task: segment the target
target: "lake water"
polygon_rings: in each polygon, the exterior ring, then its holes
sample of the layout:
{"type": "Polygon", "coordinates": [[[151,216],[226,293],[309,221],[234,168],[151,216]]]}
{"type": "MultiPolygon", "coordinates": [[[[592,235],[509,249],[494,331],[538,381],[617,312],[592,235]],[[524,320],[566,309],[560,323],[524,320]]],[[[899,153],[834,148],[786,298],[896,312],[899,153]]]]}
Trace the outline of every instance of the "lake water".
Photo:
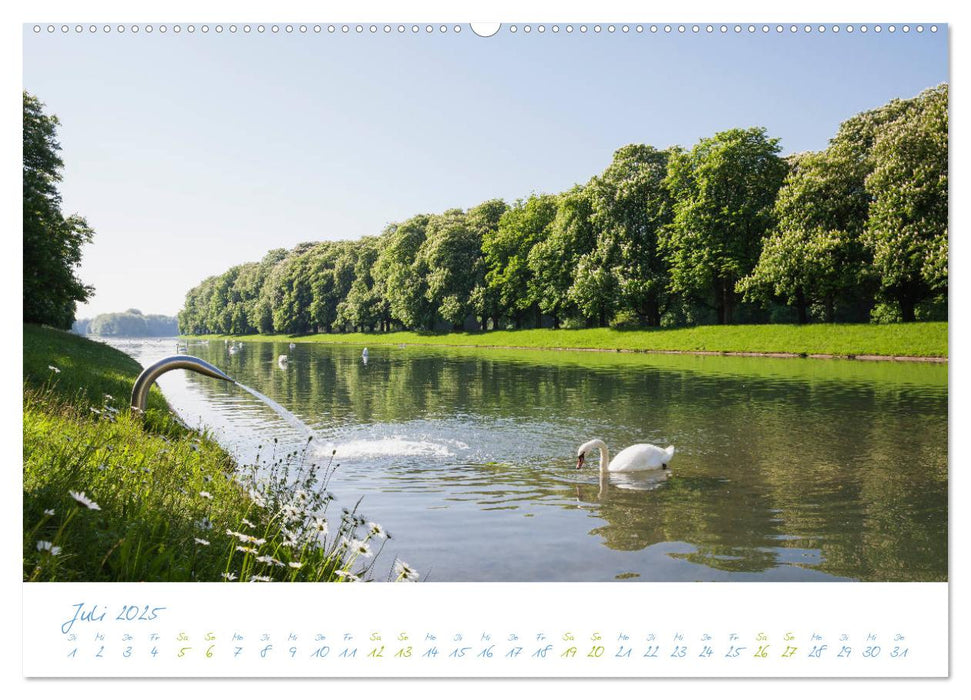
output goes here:
{"type": "MultiPolygon", "coordinates": [[[[397,555],[433,581],[826,581],[947,581],[948,406],[946,365],[856,361],[456,349],[371,347],[366,365],[357,346],[247,342],[233,355],[224,342],[189,343],[189,353],[215,364],[242,383],[268,396],[296,417],[287,419],[238,387],[187,372],[169,372],[159,382],[169,402],[189,424],[208,428],[243,464],[255,460],[258,445],[303,446],[310,430],[312,457],[325,463],[335,449],[339,467],[328,488],[347,507],[361,499],[360,512],[393,534],[379,562],[397,555]],[[594,452],[583,470],[575,470],[577,446],[597,436],[615,452],[632,443],[674,444],[677,450],[667,479],[615,475],[601,484],[594,452]]],[[[144,365],[176,352],[175,340],[109,340],[144,365]]]]}

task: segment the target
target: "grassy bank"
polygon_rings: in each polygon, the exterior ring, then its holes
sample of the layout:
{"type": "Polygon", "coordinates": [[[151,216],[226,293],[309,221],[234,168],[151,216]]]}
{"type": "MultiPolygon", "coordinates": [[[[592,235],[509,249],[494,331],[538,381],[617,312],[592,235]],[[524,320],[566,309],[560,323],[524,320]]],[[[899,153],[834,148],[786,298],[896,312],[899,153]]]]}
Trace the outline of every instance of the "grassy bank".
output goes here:
{"type": "MultiPolygon", "coordinates": [[[[23,577],[32,581],[339,581],[373,577],[374,558],[387,538],[384,530],[351,511],[344,514],[335,532],[328,532],[326,513],[334,498],[323,488],[332,473],[329,466],[310,463],[308,450],[276,455],[271,446],[261,463],[241,470],[214,441],[182,426],[154,388],[145,420],[131,414],[127,407],[132,385],[141,368],[134,360],[108,346],[48,328],[24,325],[23,478],[23,577]]],[[[408,580],[414,573],[398,563],[392,576],[408,580]]]]}
{"type": "Polygon", "coordinates": [[[640,352],[705,352],[720,353],[785,354],[815,356],[905,358],[946,358],[948,354],[948,327],[946,322],[903,324],[842,324],[705,326],[675,329],[637,330],[592,329],[574,330],[537,329],[514,331],[431,333],[396,332],[386,333],[319,334],[298,337],[286,336],[243,336],[243,339],[381,345],[454,345],[546,349],[587,349],[640,352]]]}

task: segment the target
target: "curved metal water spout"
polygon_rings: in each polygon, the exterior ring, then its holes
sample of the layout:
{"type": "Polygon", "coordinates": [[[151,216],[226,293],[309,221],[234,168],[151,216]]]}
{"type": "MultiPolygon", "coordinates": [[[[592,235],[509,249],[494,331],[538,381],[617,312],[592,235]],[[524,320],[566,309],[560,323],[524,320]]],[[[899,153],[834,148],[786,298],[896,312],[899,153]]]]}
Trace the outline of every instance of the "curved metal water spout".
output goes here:
{"type": "Polygon", "coordinates": [[[178,369],[187,369],[211,377],[234,383],[236,382],[216,367],[196,357],[185,355],[177,355],[162,359],[144,370],[135,381],[133,388],[131,400],[131,407],[133,411],[142,413],[146,410],[149,390],[158,377],[171,370],[178,369]]]}

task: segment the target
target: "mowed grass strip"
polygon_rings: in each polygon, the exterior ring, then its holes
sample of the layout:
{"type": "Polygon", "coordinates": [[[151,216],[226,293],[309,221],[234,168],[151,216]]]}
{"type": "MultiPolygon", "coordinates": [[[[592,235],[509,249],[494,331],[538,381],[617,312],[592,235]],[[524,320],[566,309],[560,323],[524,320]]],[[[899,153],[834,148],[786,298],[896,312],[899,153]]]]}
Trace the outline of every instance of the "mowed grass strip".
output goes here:
{"type": "MultiPolygon", "coordinates": [[[[544,349],[574,349],[643,352],[694,352],[817,355],[841,357],[873,356],[907,358],[948,358],[948,325],[945,321],[907,324],[831,324],[702,326],[674,329],[639,330],[591,329],[567,330],[538,329],[478,332],[424,333],[408,332],[374,333],[338,333],[297,336],[279,335],[261,335],[243,336],[241,340],[287,341],[369,345],[455,345],[544,349]]],[[[222,339],[229,336],[196,336],[222,339]]]]}

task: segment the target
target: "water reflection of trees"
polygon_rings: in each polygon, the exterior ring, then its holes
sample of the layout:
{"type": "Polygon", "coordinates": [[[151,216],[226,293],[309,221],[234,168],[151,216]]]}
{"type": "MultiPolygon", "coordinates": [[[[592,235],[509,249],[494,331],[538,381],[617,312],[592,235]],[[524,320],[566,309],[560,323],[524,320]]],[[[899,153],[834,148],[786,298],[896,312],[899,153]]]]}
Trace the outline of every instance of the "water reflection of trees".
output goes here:
{"type": "Polygon", "coordinates": [[[604,524],[593,531],[612,550],[639,550],[659,542],[684,541],[696,549],[685,557],[719,570],[757,572],[781,565],[788,550],[818,550],[820,559],[806,564],[829,574],[863,580],[947,580],[947,415],[946,372],[917,374],[909,367],[900,368],[906,381],[893,382],[893,367],[881,367],[870,382],[864,369],[846,380],[846,365],[834,365],[834,376],[827,376],[826,364],[799,367],[795,380],[781,377],[775,364],[771,374],[708,372],[698,363],[660,367],[623,358],[615,366],[598,356],[587,366],[574,360],[559,362],[550,353],[533,362],[513,362],[502,356],[373,348],[369,364],[363,364],[357,347],[299,345],[292,351],[283,343],[246,343],[242,352],[229,357],[219,343],[208,345],[209,359],[292,410],[308,423],[330,426],[368,422],[396,422],[465,414],[526,421],[539,419],[561,427],[565,440],[578,442],[597,435],[616,450],[633,441],[672,442],[680,449],[673,466],[676,477],[659,489],[643,492],[612,489],[598,501],[595,486],[583,486],[581,499],[596,504],[604,524]],[[275,363],[280,353],[292,356],[286,370],[275,363]]]}

